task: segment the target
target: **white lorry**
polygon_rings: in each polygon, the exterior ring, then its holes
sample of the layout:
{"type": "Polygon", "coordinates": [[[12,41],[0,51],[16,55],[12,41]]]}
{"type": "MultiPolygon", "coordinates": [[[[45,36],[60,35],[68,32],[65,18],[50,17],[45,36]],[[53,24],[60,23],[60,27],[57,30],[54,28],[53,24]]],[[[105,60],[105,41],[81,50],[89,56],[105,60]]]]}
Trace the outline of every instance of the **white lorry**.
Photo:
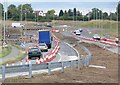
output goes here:
{"type": "Polygon", "coordinates": [[[23,29],[24,25],[20,23],[12,23],[12,27],[17,28],[18,27],[22,27],[23,29]]]}

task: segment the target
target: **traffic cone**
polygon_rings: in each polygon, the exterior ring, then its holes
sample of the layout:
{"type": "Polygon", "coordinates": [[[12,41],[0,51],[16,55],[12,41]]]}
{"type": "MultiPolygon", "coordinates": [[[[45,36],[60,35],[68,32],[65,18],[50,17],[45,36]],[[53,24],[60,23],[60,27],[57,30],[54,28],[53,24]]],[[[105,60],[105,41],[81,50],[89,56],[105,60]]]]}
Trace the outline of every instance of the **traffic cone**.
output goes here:
{"type": "Polygon", "coordinates": [[[28,64],[28,61],[27,58],[25,64],[28,64]]]}
{"type": "Polygon", "coordinates": [[[36,64],[39,64],[39,58],[36,58],[36,64]]]}
{"type": "Polygon", "coordinates": [[[22,65],[22,58],[20,61],[20,65],[22,65]]]}
{"type": "Polygon", "coordinates": [[[8,66],[8,60],[6,63],[6,66],[8,66]]]}
{"type": "Polygon", "coordinates": [[[14,66],[14,61],[12,61],[12,66],[14,66]]]}
{"type": "Polygon", "coordinates": [[[57,56],[55,55],[57,54],[53,53],[53,59],[57,56]]]}
{"type": "Polygon", "coordinates": [[[46,58],[44,58],[44,63],[46,63],[46,58]]]}
{"type": "Polygon", "coordinates": [[[41,57],[40,59],[40,63],[41,65],[44,61],[41,57]]]}

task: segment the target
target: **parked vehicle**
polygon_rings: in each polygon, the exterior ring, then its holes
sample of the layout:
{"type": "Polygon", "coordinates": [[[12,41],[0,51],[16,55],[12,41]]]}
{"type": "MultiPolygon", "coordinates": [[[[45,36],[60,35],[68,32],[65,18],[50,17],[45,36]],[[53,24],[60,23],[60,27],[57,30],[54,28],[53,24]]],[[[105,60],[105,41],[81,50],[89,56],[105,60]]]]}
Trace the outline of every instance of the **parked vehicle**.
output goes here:
{"type": "Polygon", "coordinates": [[[24,25],[20,23],[12,23],[12,27],[17,28],[18,27],[22,27],[23,29],[24,25]]]}
{"type": "Polygon", "coordinates": [[[75,33],[76,35],[80,35],[81,34],[79,30],[76,30],[75,33]]]}
{"type": "Polygon", "coordinates": [[[32,59],[33,57],[37,58],[41,58],[42,56],[41,50],[40,49],[36,47],[33,47],[29,49],[28,54],[28,59],[32,59]]]}
{"type": "Polygon", "coordinates": [[[51,44],[52,44],[51,40],[52,40],[51,34],[49,30],[39,30],[39,40],[38,38],[39,42],[39,45],[41,43],[45,43],[49,49],[50,47],[51,49],[51,44]]]}
{"type": "Polygon", "coordinates": [[[48,27],[52,28],[52,25],[48,24],[45,26],[48,27]]]}
{"type": "Polygon", "coordinates": [[[98,34],[94,34],[93,37],[93,39],[100,40],[101,38],[98,34]]]}
{"type": "Polygon", "coordinates": [[[116,43],[118,44],[120,42],[118,37],[116,37],[115,40],[116,43]]]}
{"type": "Polygon", "coordinates": [[[47,52],[48,50],[48,48],[46,44],[44,43],[39,43],[39,47],[42,52],[45,52],[43,51],[47,52]]]}
{"type": "Polygon", "coordinates": [[[76,34],[76,30],[74,30],[75,35],[76,34]]]}
{"type": "Polygon", "coordinates": [[[84,31],[82,30],[84,29],[79,29],[80,32],[84,31]]]}

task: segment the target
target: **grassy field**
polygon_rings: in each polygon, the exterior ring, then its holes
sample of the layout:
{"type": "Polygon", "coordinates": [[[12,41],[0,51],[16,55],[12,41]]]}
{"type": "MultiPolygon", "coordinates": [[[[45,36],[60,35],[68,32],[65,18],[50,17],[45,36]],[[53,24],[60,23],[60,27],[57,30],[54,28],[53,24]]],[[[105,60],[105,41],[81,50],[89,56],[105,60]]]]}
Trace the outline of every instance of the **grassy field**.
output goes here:
{"type": "Polygon", "coordinates": [[[9,46],[3,49],[2,50],[0,53],[0,58],[4,57],[10,54],[12,49],[11,46],[9,46]]]}
{"type": "MultiPolygon", "coordinates": [[[[102,20],[98,20],[84,21],[67,21],[59,20],[55,20],[51,22],[36,22],[26,21],[28,22],[23,21],[22,24],[26,24],[25,25],[26,28],[31,27],[35,28],[32,26],[37,23],[38,24],[48,24],[48,23],[56,26],[59,25],[67,25],[72,27],[68,29],[67,30],[67,31],[81,28],[88,28],[92,29],[93,28],[97,28],[98,30],[94,32],[101,35],[108,34],[106,35],[116,36],[114,37],[118,36],[118,22],[116,21],[102,20]]],[[[7,28],[6,29],[10,27],[11,27],[11,24],[16,21],[8,21],[10,20],[6,21],[6,24],[7,28]]],[[[11,34],[12,32],[15,33],[21,33],[21,31],[20,30],[16,30],[12,29],[14,30],[10,29],[12,30],[8,30],[11,34]]]]}
{"type": "MultiPolygon", "coordinates": [[[[55,20],[51,22],[35,22],[29,21],[25,22],[27,21],[22,21],[23,24],[26,24],[26,26],[32,26],[37,23],[38,24],[46,24],[50,23],[48,24],[59,25],[64,25],[65,24],[70,26],[81,27],[94,28],[108,28],[109,30],[109,28],[113,29],[117,29],[118,27],[117,26],[118,22],[116,21],[102,20],[98,20],[84,21],[69,21],[65,20],[67,21],[59,20],[55,20]]],[[[10,27],[13,22],[17,22],[15,21],[8,21],[10,20],[6,21],[6,26],[9,27],[10,27]]]]}
{"type": "Polygon", "coordinates": [[[101,35],[110,35],[114,37],[118,36],[118,22],[116,21],[102,20],[92,20],[90,21],[54,21],[54,24],[57,25],[64,25],[64,24],[72,27],[70,28],[68,28],[67,31],[73,30],[81,28],[88,28],[90,29],[95,28],[99,30],[93,32],[101,35]]]}
{"type": "Polygon", "coordinates": [[[96,28],[101,29],[103,30],[98,30],[94,32],[101,35],[108,34],[112,36],[118,36],[118,22],[114,21],[103,20],[101,21],[97,20],[93,20],[95,21],[83,22],[84,23],[79,26],[89,28],[96,28]]]}

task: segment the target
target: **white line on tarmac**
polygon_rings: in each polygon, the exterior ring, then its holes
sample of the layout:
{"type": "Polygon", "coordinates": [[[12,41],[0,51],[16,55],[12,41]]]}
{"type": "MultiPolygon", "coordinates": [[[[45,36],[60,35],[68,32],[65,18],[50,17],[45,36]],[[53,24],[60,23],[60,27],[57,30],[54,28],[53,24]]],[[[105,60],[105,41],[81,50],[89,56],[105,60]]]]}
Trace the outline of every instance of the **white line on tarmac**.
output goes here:
{"type": "Polygon", "coordinates": [[[60,58],[58,62],[60,62],[62,57],[63,56],[59,53],[57,54],[61,57],[60,58]]]}
{"type": "Polygon", "coordinates": [[[105,66],[101,66],[93,65],[89,65],[89,67],[101,68],[105,69],[106,67],[105,66]]]}

